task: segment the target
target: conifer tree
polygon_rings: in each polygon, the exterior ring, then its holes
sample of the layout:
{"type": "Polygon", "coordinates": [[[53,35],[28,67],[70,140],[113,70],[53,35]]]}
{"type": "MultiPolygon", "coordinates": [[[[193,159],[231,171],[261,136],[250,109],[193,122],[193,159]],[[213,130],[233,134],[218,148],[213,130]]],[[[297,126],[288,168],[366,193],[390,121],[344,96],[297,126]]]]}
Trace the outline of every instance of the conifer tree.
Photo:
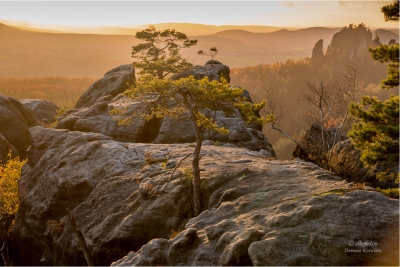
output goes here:
{"type": "Polygon", "coordinates": [[[204,51],[202,50],[198,51],[198,55],[202,55],[211,56],[212,59],[212,61],[217,54],[218,53],[218,49],[216,47],[212,47],[208,50],[210,51],[204,51]]]}
{"type": "MultiPolygon", "coordinates": [[[[207,108],[215,111],[219,110],[231,113],[233,109],[238,109],[244,118],[249,122],[258,122],[264,124],[272,121],[274,117],[270,114],[264,117],[257,116],[258,112],[265,106],[265,101],[259,103],[253,104],[247,101],[243,94],[244,90],[237,87],[231,87],[226,81],[220,82],[214,80],[210,82],[207,76],[201,80],[197,80],[192,76],[175,80],[164,80],[147,75],[140,79],[125,92],[125,95],[134,101],[144,103],[132,116],[125,119],[120,119],[118,124],[129,124],[135,117],[142,117],[148,120],[154,118],[173,117],[179,120],[186,118],[191,121],[192,129],[195,131],[196,143],[193,155],[192,167],[193,175],[193,195],[195,214],[196,216],[202,212],[202,200],[200,188],[200,174],[199,163],[204,130],[211,130],[223,134],[227,134],[230,132],[223,127],[218,126],[213,118],[205,116],[202,111],[207,108]]],[[[110,114],[117,115],[126,115],[123,110],[114,109],[110,114]]]]}
{"type": "MultiPolygon", "coordinates": [[[[394,162],[399,162],[399,94],[391,95],[389,99],[383,102],[379,101],[376,97],[366,96],[362,98],[361,103],[351,103],[349,110],[350,114],[359,119],[359,122],[353,125],[352,131],[349,132],[349,136],[356,148],[361,151],[361,160],[365,166],[371,166],[379,163],[387,167],[394,162]]],[[[387,78],[382,81],[382,89],[387,89],[398,88],[399,84],[399,43],[389,46],[384,44],[374,49],[370,49],[373,59],[383,63],[389,62],[387,78]]],[[[399,17],[399,1],[397,0],[392,4],[384,6],[381,10],[384,14],[386,21],[398,21],[399,17]]],[[[399,174],[391,173],[387,170],[383,175],[379,175],[381,179],[396,178],[398,182],[399,174]]]]}
{"type": "Polygon", "coordinates": [[[165,78],[167,75],[177,73],[193,67],[193,64],[189,62],[180,55],[179,52],[181,48],[188,48],[197,44],[197,40],[191,40],[184,34],[173,29],[169,29],[161,31],[156,29],[152,24],[147,29],[137,32],[135,36],[137,38],[144,41],[136,46],[133,46],[132,57],[137,59],[137,61],[132,63],[133,66],[141,70],[138,74],[148,74],[152,76],[161,79],[165,78]]]}

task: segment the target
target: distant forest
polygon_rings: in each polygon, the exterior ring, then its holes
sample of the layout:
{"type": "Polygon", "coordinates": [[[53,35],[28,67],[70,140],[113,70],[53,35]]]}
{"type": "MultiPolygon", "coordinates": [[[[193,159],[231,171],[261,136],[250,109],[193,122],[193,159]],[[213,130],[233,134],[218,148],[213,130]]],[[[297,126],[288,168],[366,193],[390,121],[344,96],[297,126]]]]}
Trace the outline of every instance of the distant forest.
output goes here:
{"type": "MultiPolygon", "coordinates": [[[[283,108],[284,117],[282,120],[283,129],[290,134],[299,136],[310,127],[311,123],[307,119],[307,115],[310,105],[307,101],[302,100],[302,96],[307,90],[306,81],[317,84],[322,81],[325,85],[333,84],[338,78],[341,72],[345,71],[345,65],[335,68],[327,64],[313,64],[310,58],[298,60],[289,60],[284,63],[268,64],[263,64],[253,67],[231,69],[231,84],[238,85],[246,89],[251,93],[252,97],[259,100],[265,98],[268,91],[272,92],[278,101],[283,108]]],[[[381,100],[386,99],[391,92],[380,89],[380,81],[386,76],[387,66],[371,60],[370,65],[354,64],[359,74],[358,84],[360,91],[356,101],[359,101],[363,95],[375,95],[381,100]]],[[[280,159],[291,159],[295,144],[283,135],[275,130],[270,129],[269,125],[266,124],[263,131],[273,145],[280,159]]]]}
{"type": "Polygon", "coordinates": [[[88,89],[91,84],[95,82],[95,79],[91,78],[76,78],[72,79],[63,77],[46,77],[42,78],[0,78],[0,94],[13,97],[19,99],[44,99],[54,103],[59,107],[72,107],[83,93],[88,89]]]}
{"type": "MultiPolygon", "coordinates": [[[[0,77],[6,78],[21,77],[38,77],[59,76],[71,78],[82,77],[100,78],[109,70],[119,65],[132,63],[133,59],[131,57],[132,47],[140,42],[132,35],[71,34],[67,33],[46,33],[27,31],[8,26],[0,23],[0,34],[2,38],[0,44],[0,77]]],[[[234,30],[226,30],[208,35],[188,36],[192,39],[198,39],[198,44],[191,48],[182,50],[182,56],[195,64],[202,65],[209,59],[197,55],[198,50],[207,50],[215,45],[219,51],[217,59],[232,68],[237,67],[255,66],[259,64],[283,62],[289,59],[296,60],[311,56],[312,49],[319,39],[323,39],[326,48],[335,33],[339,32],[341,28],[332,28],[314,27],[296,30],[282,30],[266,33],[256,33],[238,29],[234,30]]],[[[388,30],[379,29],[372,34],[379,35],[383,43],[387,43],[390,39],[398,39],[398,34],[388,30]]]]}

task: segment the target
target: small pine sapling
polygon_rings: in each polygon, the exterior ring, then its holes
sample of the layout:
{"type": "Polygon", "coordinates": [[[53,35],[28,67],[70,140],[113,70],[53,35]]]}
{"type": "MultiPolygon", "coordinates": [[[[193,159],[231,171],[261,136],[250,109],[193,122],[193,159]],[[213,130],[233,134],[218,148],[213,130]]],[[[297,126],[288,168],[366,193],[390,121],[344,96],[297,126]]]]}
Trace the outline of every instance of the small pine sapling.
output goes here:
{"type": "Polygon", "coordinates": [[[212,60],[213,60],[216,55],[217,55],[218,51],[216,47],[213,47],[208,50],[210,51],[206,51],[202,50],[198,51],[198,55],[200,55],[211,56],[212,60]]]}

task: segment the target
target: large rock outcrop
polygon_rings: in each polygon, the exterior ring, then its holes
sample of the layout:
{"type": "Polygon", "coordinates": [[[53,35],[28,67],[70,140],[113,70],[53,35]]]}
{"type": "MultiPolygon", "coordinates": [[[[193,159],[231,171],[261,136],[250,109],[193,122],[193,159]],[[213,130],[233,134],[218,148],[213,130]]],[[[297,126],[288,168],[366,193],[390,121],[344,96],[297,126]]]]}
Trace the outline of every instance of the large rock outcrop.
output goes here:
{"type": "Polygon", "coordinates": [[[40,121],[45,124],[50,124],[54,122],[56,118],[54,118],[57,114],[57,110],[61,108],[57,107],[54,103],[41,99],[21,99],[20,102],[25,106],[31,109],[35,114],[39,121],[40,121]]]}
{"type": "Polygon", "coordinates": [[[287,161],[267,160],[258,153],[246,149],[207,145],[203,145],[200,166],[202,173],[201,187],[205,211],[191,220],[193,210],[191,203],[190,178],[185,170],[191,167],[191,159],[185,160],[166,187],[162,190],[178,161],[194,149],[188,144],[139,144],[116,142],[105,135],[35,127],[31,130],[32,142],[20,182],[21,204],[12,231],[14,265],[86,265],[85,260],[77,239],[68,224],[65,208],[71,210],[85,238],[96,265],[151,265],[360,265],[364,264],[381,265],[398,265],[398,235],[399,203],[377,192],[352,190],[346,182],[312,163],[301,161],[287,161]],[[172,230],[180,233],[175,237],[169,238],[172,230]],[[355,252],[356,249],[366,249],[370,252],[355,252]]]}
{"type": "Polygon", "coordinates": [[[314,63],[318,63],[323,62],[324,57],[323,46],[323,39],[320,39],[315,45],[312,51],[312,62],[314,63]]]}
{"type": "MultiPolygon", "coordinates": [[[[361,183],[366,183],[371,186],[385,188],[395,188],[400,186],[393,181],[379,181],[375,175],[379,172],[387,171],[387,166],[382,166],[382,164],[377,164],[374,166],[368,168],[364,167],[360,160],[361,152],[355,148],[350,139],[338,142],[332,149],[332,157],[329,163],[329,168],[338,175],[346,179],[346,180],[361,183]]],[[[389,168],[390,173],[399,173],[399,162],[394,162],[389,168]]]]}
{"type": "Polygon", "coordinates": [[[221,81],[219,77],[222,77],[227,80],[228,84],[230,81],[230,71],[229,67],[216,60],[211,60],[207,62],[206,62],[204,66],[197,65],[192,69],[176,74],[171,77],[171,79],[176,80],[183,78],[186,78],[192,75],[194,78],[199,80],[205,78],[203,77],[208,77],[210,81],[214,80],[221,81]]]}
{"type": "Polygon", "coordinates": [[[41,124],[36,117],[33,111],[23,105],[16,99],[0,95],[0,133],[1,137],[0,146],[0,160],[5,161],[9,149],[13,151],[18,151],[19,156],[25,158],[26,150],[30,144],[29,128],[34,126],[41,125],[41,124]]]}
{"type": "MultiPolygon", "coordinates": [[[[108,113],[114,108],[125,108],[128,114],[130,114],[143,104],[137,102],[133,102],[121,95],[115,97],[110,95],[100,97],[96,101],[81,108],[68,111],[64,116],[59,118],[59,122],[55,128],[60,129],[67,129],[75,131],[92,132],[100,133],[112,137],[115,141],[154,143],[159,144],[186,143],[195,141],[195,134],[192,128],[190,121],[176,121],[176,119],[168,117],[161,119],[154,119],[147,121],[140,118],[135,119],[131,125],[125,126],[118,126],[117,121],[108,113]]],[[[253,123],[247,124],[240,113],[236,110],[230,117],[222,112],[214,112],[210,110],[204,110],[204,113],[215,118],[217,124],[224,127],[229,130],[230,134],[226,135],[217,134],[213,132],[206,132],[204,139],[217,141],[221,144],[228,143],[236,146],[243,147],[258,151],[262,149],[268,152],[271,157],[275,157],[275,153],[271,145],[262,132],[262,125],[253,123]]],[[[171,78],[176,79],[187,77],[193,75],[197,80],[207,76],[211,80],[219,80],[220,74],[229,80],[229,67],[217,61],[213,60],[208,62],[203,66],[197,66],[190,70],[175,75],[171,78]]],[[[118,72],[113,73],[112,79],[117,79],[117,75],[125,75],[118,72]]],[[[251,102],[250,94],[246,90],[244,96],[251,102]]],[[[111,79],[107,75],[98,82],[106,83],[106,79],[111,79]]],[[[84,95],[85,95],[93,89],[89,89],[84,95]]]]}
{"type": "Polygon", "coordinates": [[[330,44],[329,43],[325,56],[323,53],[323,49],[322,45],[323,40],[319,40],[316,44],[312,52],[312,62],[317,64],[324,63],[336,67],[343,68],[343,66],[351,62],[357,62],[361,64],[372,64],[373,60],[368,50],[371,47],[375,47],[380,45],[379,40],[375,39],[373,41],[371,30],[367,28],[364,24],[354,25],[350,24],[349,27],[344,27],[339,33],[335,33],[330,44]]]}
{"type": "Polygon", "coordinates": [[[131,63],[126,65],[122,65],[111,70],[106,73],[104,77],[92,84],[89,88],[79,99],[75,105],[75,109],[92,106],[99,98],[110,95],[114,97],[121,93],[123,93],[128,87],[127,83],[132,84],[135,82],[135,71],[131,63]]]}

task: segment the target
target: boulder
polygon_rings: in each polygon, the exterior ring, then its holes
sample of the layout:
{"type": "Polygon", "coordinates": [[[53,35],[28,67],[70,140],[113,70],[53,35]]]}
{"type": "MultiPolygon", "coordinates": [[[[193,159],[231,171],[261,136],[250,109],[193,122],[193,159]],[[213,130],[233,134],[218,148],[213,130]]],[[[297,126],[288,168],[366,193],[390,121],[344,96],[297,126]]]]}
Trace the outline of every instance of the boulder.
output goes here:
{"type": "Polygon", "coordinates": [[[195,79],[199,80],[205,78],[203,77],[208,77],[210,81],[214,80],[221,81],[219,77],[222,77],[226,79],[229,84],[230,80],[230,71],[229,67],[216,60],[211,60],[207,62],[206,62],[204,66],[197,65],[193,68],[174,75],[170,79],[177,80],[178,80],[182,78],[186,78],[192,75],[195,79]]]}
{"type": "Polygon", "coordinates": [[[21,104],[18,100],[13,98],[0,95],[0,135],[2,135],[2,141],[0,141],[0,148],[3,160],[4,158],[4,153],[10,149],[15,152],[17,149],[19,156],[25,159],[26,150],[30,144],[29,128],[34,126],[41,125],[39,121],[32,110],[28,108],[21,104]]]}
{"type": "Polygon", "coordinates": [[[146,121],[145,119],[137,118],[130,124],[126,126],[118,126],[118,122],[109,112],[114,108],[126,108],[127,112],[130,114],[138,108],[140,107],[140,103],[130,101],[120,94],[120,96],[100,99],[105,101],[98,102],[92,106],[73,110],[58,118],[59,122],[55,127],[57,129],[67,129],[73,131],[89,132],[100,133],[112,137],[115,141],[130,142],[150,142],[155,138],[154,135],[157,134],[159,126],[159,120],[146,121]]]}
{"type": "MultiPolygon", "coordinates": [[[[300,139],[300,144],[303,146],[296,145],[295,149],[293,152],[293,157],[296,157],[306,161],[312,162],[322,166],[326,167],[326,153],[323,153],[321,128],[320,123],[314,122],[311,126],[300,139]]],[[[325,129],[324,140],[327,145],[328,143],[330,148],[334,146],[337,142],[342,141],[348,138],[340,132],[336,133],[336,128],[332,128],[328,129],[325,129]],[[336,139],[334,138],[336,134],[336,139]]]]}
{"type": "Polygon", "coordinates": [[[111,70],[106,73],[103,78],[97,81],[89,87],[87,91],[81,96],[75,105],[75,109],[86,107],[90,107],[92,105],[102,97],[108,96],[110,95],[114,97],[121,93],[123,93],[128,87],[127,83],[132,84],[135,82],[135,71],[131,63],[126,65],[122,65],[111,70]]]}
{"type": "Polygon", "coordinates": [[[101,134],[33,127],[31,131],[32,143],[19,185],[21,192],[21,202],[12,233],[14,265],[87,265],[79,244],[68,223],[65,208],[70,209],[85,239],[96,265],[130,266],[147,265],[344,265],[398,265],[399,202],[375,191],[352,190],[347,182],[312,163],[299,160],[291,161],[269,160],[247,149],[218,146],[207,144],[202,148],[200,165],[201,173],[201,188],[205,210],[198,217],[193,217],[192,197],[190,187],[190,178],[185,170],[191,167],[191,159],[184,160],[171,179],[171,174],[177,163],[194,149],[188,144],[150,144],[117,142],[101,134]],[[355,252],[356,248],[367,251],[355,252]]]}
{"type": "MultiPolygon", "coordinates": [[[[355,148],[350,139],[338,142],[332,149],[332,156],[329,165],[330,170],[336,173],[340,176],[351,182],[366,183],[371,186],[375,187],[388,188],[395,188],[399,187],[399,184],[392,181],[379,181],[376,177],[376,173],[388,170],[386,165],[384,169],[384,167],[381,163],[374,166],[368,168],[364,167],[360,160],[361,152],[355,148]]],[[[393,162],[389,168],[389,172],[394,173],[399,173],[399,162],[393,162]]]]}
{"type": "Polygon", "coordinates": [[[57,110],[61,109],[58,107],[53,103],[52,102],[41,99],[21,99],[20,102],[25,106],[31,109],[39,120],[40,121],[45,124],[50,124],[54,122],[56,118],[54,118],[57,114],[57,110]]]}

